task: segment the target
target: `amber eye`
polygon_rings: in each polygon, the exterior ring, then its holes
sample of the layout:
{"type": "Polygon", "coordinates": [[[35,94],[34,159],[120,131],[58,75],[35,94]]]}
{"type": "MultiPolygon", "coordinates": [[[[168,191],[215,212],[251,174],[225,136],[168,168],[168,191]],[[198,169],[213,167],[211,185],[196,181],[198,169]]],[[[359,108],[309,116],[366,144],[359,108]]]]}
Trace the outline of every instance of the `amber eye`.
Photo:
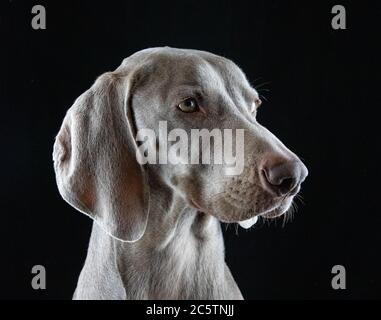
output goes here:
{"type": "Polygon", "coordinates": [[[257,108],[258,107],[262,104],[262,102],[259,98],[255,100],[255,104],[257,108]]]}
{"type": "Polygon", "coordinates": [[[196,99],[192,98],[188,98],[184,100],[177,106],[182,112],[190,113],[195,112],[199,110],[199,107],[197,102],[196,99]]]}

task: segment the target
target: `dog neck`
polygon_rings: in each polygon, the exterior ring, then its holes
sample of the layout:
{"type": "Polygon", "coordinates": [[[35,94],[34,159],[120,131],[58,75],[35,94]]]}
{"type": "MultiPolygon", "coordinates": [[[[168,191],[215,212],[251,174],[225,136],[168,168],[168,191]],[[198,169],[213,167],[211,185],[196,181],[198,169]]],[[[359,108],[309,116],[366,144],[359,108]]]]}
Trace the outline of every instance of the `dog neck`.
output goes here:
{"type": "Polygon", "coordinates": [[[116,299],[241,299],[242,296],[224,260],[224,246],[220,223],[215,217],[198,211],[188,206],[180,196],[174,195],[169,199],[164,196],[172,193],[163,186],[154,193],[154,203],[158,204],[155,208],[151,208],[146,230],[142,238],[132,243],[122,242],[105,233],[100,227],[94,224],[86,262],[78,283],[75,298],[81,299],[89,297],[94,298],[110,297],[111,292],[116,299]]]}
{"type": "Polygon", "coordinates": [[[214,296],[219,297],[220,285],[224,283],[225,268],[223,239],[219,221],[211,216],[188,207],[181,198],[174,196],[171,202],[163,213],[163,207],[150,210],[149,224],[143,237],[135,243],[119,243],[117,256],[118,268],[127,291],[127,296],[132,292],[138,293],[139,298],[162,299],[197,298],[214,296]]]}

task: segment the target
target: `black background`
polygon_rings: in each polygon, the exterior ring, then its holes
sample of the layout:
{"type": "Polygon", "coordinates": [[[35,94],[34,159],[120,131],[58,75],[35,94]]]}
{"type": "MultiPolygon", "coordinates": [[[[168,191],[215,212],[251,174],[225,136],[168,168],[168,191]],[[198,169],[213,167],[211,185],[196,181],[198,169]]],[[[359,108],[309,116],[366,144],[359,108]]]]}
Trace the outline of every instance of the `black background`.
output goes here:
{"type": "Polygon", "coordinates": [[[176,47],[207,50],[230,58],[240,66],[254,85],[269,82],[262,93],[267,99],[257,118],[307,163],[310,174],[302,189],[303,201],[293,222],[282,228],[282,223],[259,225],[249,231],[229,226],[225,233],[227,262],[246,299],[346,299],[381,298],[380,256],[381,224],[378,172],[379,152],[377,110],[380,106],[380,39],[381,1],[321,2],[268,0],[256,1],[103,1],[49,1],[30,2],[13,0],[3,2],[0,14],[1,120],[1,167],[0,298],[69,299],[73,293],[79,273],[84,262],[91,226],[91,220],[74,210],[62,200],[56,188],[51,154],[54,140],[66,111],[77,97],[91,85],[97,76],[118,66],[123,58],[143,48],[166,45],[176,47]],[[45,265],[47,272],[47,290],[37,292],[31,288],[31,267],[37,264],[45,265]],[[36,4],[44,4],[47,11],[47,30],[31,29],[31,7],[36,4]],[[347,272],[347,289],[335,291],[331,287],[331,268],[337,264],[345,265],[347,272]],[[331,9],[334,4],[343,4],[347,11],[347,30],[331,29],[331,9]]]}

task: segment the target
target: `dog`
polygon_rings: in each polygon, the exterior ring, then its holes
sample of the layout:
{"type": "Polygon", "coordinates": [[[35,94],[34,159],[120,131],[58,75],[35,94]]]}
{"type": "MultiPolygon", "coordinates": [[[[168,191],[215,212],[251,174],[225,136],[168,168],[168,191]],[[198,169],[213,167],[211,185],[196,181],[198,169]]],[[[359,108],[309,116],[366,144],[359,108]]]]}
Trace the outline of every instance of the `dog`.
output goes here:
{"type": "MultiPolygon", "coordinates": [[[[224,246],[220,223],[239,223],[244,227],[251,227],[260,216],[270,220],[287,212],[308,173],[306,166],[270,132],[256,121],[256,114],[261,101],[256,90],[251,86],[241,69],[229,59],[203,51],[164,47],[145,49],[126,58],[116,70],[101,75],[89,90],[82,94],[68,111],[54,143],[53,158],[57,184],[60,194],[70,205],[94,220],[86,261],[80,275],[73,299],[244,299],[224,259],[224,246]],[[137,150],[142,146],[136,138],[139,129],[149,128],[159,136],[158,124],[164,120],[170,130],[180,128],[189,133],[193,129],[244,130],[244,161],[242,174],[226,175],[226,163],[212,164],[142,164],[137,161],[137,150]]],[[[204,153],[203,146],[190,152],[204,153]]]]}

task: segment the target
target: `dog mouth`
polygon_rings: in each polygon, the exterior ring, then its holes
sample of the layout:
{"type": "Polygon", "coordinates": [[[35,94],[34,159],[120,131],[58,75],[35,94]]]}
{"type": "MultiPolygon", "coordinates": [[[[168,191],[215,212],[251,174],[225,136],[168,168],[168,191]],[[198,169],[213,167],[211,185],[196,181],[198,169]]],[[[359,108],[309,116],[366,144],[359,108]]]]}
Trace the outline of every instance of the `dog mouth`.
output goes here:
{"type": "Polygon", "coordinates": [[[291,196],[289,197],[284,199],[273,209],[264,213],[258,214],[264,218],[269,219],[274,219],[281,216],[287,212],[291,206],[293,201],[293,197],[291,196]]]}
{"type": "Polygon", "coordinates": [[[241,221],[236,222],[244,229],[248,229],[251,227],[255,224],[256,224],[259,218],[260,217],[264,219],[268,219],[270,220],[275,219],[285,214],[290,208],[293,200],[292,197],[283,200],[273,208],[270,209],[256,214],[252,217],[248,219],[241,221]]]}
{"type": "Polygon", "coordinates": [[[272,206],[265,210],[258,212],[254,209],[249,209],[240,207],[235,204],[228,202],[227,203],[231,208],[235,212],[242,212],[245,214],[240,214],[241,217],[245,217],[245,219],[241,219],[236,215],[220,217],[219,215],[213,213],[214,210],[205,210],[198,202],[191,198],[188,199],[188,203],[194,208],[201,212],[213,215],[217,218],[222,222],[227,223],[237,223],[243,228],[247,229],[254,225],[258,221],[259,217],[264,219],[268,219],[270,220],[275,219],[285,214],[289,210],[292,205],[293,200],[294,196],[289,196],[289,197],[281,199],[278,203],[272,206]]]}

